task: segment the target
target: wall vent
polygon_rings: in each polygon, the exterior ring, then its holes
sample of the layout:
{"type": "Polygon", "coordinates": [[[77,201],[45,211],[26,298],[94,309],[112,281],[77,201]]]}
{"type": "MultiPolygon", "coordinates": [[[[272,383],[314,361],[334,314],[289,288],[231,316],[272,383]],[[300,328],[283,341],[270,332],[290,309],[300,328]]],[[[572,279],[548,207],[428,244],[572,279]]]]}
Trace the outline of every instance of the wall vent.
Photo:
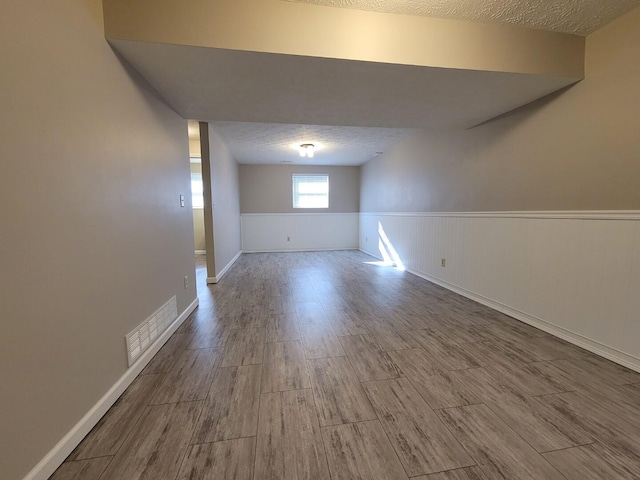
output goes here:
{"type": "Polygon", "coordinates": [[[177,306],[176,297],[174,296],[152,315],[126,336],[126,341],[128,360],[128,365],[131,366],[173,322],[177,317],[177,306]]]}

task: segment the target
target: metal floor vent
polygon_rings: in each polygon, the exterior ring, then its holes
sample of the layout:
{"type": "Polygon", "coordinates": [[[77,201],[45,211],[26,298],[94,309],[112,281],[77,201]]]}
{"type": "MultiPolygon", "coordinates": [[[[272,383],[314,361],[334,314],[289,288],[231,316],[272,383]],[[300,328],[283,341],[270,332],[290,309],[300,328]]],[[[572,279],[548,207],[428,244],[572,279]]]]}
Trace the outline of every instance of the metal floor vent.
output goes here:
{"type": "Polygon", "coordinates": [[[158,310],[126,336],[126,342],[128,358],[128,365],[131,366],[149,347],[173,322],[177,317],[177,308],[176,297],[174,296],[158,310]]]}

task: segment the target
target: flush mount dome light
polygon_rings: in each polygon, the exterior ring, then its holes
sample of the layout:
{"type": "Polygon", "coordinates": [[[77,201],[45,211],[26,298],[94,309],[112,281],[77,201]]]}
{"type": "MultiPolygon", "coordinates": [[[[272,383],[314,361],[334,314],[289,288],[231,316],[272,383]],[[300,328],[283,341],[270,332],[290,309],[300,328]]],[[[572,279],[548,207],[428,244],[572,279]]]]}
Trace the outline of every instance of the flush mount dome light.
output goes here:
{"type": "Polygon", "coordinates": [[[298,147],[300,156],[303,157],[313,158],[314,156],[314,151],[315,147],[314,144],[308,143],[304,143],[306,144],[302,144],[298,147]]]}

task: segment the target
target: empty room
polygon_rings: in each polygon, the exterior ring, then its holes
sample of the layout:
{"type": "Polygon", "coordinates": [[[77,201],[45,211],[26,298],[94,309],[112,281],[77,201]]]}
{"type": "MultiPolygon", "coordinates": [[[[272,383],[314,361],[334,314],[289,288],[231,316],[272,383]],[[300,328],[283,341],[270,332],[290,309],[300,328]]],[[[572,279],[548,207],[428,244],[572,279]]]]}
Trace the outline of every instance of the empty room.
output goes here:
{"type": "Polygon", "coordinates": [[[1,175],[0,476],[2,480],[388,479],[439,480],[640,480],[640,2],[636,0],[553,2],[418,0],[62,0],[55,2],[6,0],[0,22],[1,175]]]}

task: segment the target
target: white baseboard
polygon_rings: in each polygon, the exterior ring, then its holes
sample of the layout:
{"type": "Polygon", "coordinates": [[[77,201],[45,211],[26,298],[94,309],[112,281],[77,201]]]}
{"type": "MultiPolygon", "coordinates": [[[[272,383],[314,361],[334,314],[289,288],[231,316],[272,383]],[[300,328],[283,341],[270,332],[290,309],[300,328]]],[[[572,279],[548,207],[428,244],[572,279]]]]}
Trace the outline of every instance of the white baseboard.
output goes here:
{"type": "Polygon", "coordinates": [[[551,218],[558,219],[592,219],[615,220],[640,220],[640,210],[596,210],[590,211],[580,210],[558,211],[498,211],[472,212],[360,212],[360,216],[421,217],[468,218],[522,218],[547,219],[551,218]]]}
{"type": "Polygon", "coordinates": [[[374,257],[375,258],[381,258],[381,257],[377,255],[372,252],[366,250],[361,247],[359,247],[358,250],[363,253],[374,257]]]}
{"type": "Polygon", "coordinates": [[[29,473],[22,480],[47,480],[98,422],[145,367],[170,337],[199,304],[197,297],[156,340],[120,378],[107,392],[29,473]]]}
{"type": "MultiPolygon", "coordinates": [[[[406,271],[484,305],[564,340],[635,371],[640,372],[640,359],[620,351],[571,331],[558,326],[514,308],[450,283],[441,279],[407,268],[406,271]]],[[[359,251],[377,258],[381,258],[372,252],[360,248],[359,251]]]]}
{"type": "Polygon", "coordinates": [[[195,255],[206,255],[206,250],[196,250],[194,251],[195,255]]]}
{"type": "Polygon", "coordinates": [[[221,281],[220,280],[239,258],[242,254],[244,252],[240,251],[239,251],[225,267],[218,273],[217,272],[216,279],[217,281],[221,281]]]}
{"type": "Polygon", "coordinates": [[[239,251],[229,263],[214,277],[206,277],[206,284],[214,284],[218,283],[221,279],[233,265],[243,253],[243,251],[239,251]]]}
{"type": "Polygon", "coordinates": [[[333,251],[343,251],[358,250],[357,246],[352,247],[336,248],[317,248],[295,249],[286,249],[264,250],[243,250],[243,253],[282,253],[305,252],[310,252],[333,251]]]}
{"type": "Polygon", "coordinates": [[[540,318],[536,317],[514,308],[462,288],[437,278],[415,271],[411,269],[407,269],[408,272],[425,279],[473,300],[525,323],[594,353],[635,371],[640,372],[640,359],[634,357],[625,353],[571,331],[550,323],[540,318]]]}

